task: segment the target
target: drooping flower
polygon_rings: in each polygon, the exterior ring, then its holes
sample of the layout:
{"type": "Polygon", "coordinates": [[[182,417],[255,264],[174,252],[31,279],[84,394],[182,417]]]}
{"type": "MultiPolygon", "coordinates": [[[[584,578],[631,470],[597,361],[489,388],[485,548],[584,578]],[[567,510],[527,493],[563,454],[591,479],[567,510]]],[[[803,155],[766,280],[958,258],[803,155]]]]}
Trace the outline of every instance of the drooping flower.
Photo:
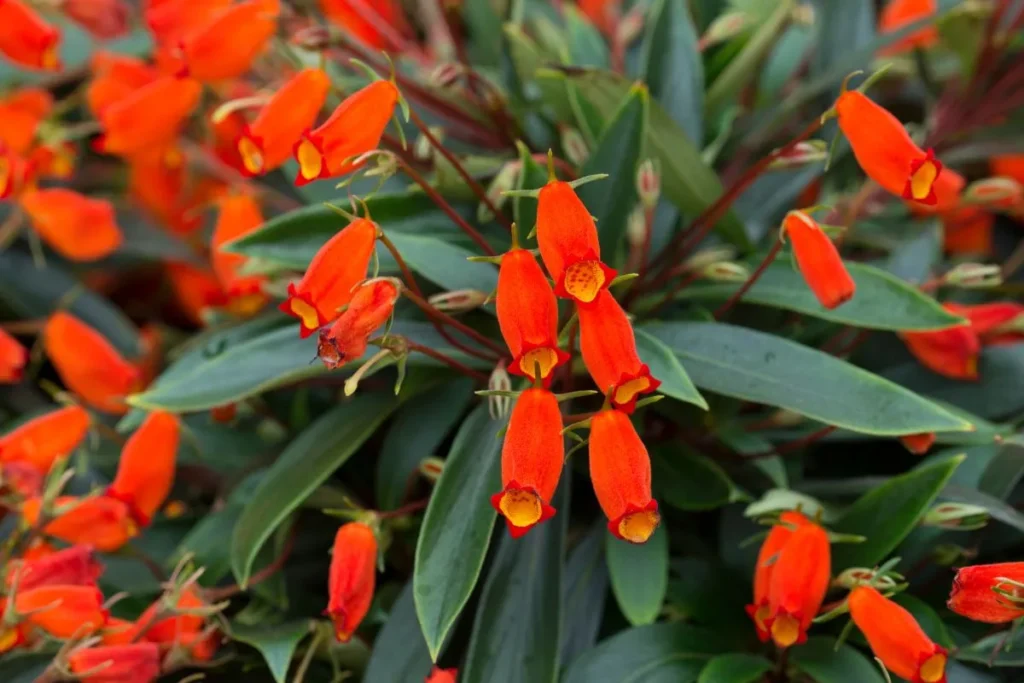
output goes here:
{"type": "Polygon", "coordinates": [[[91,261],[110,255],[121,245],[123,238],[121,231],[117,224],[113,205],[107,201],[88,197],[75,191],[62,188],[30,189],[21,195],[19,201],[29,218],[34,229],[46,243],[63,256],[73,261],[91,261]]]}
{"type": "Polygon", "coordinates": [[[358,168],[362,164],[353,160],[358,156],[378,148],[385,129],[392,116],[400,94],[393,82],[380,80],[372,83],[348,96],[322,125],[310,132],[303,134],[293,151],[300,168],[294,183],[300,186],[318,179],[342,176],[358,168]]]}
{"type": "Polygon", "coordinates": [[[356,285],[365,279],[379,229],[375,222],[363,218],[357,218],[335,235],[319,249],[298,284],[289,284],[287,300],[281,304],[280,310],[299,319],[300,323],[300,337],[305,338],[338,317],[342,308],[351,302],[355,294],[356,285]]]}
{"type": "Polygon", "coordinates": [[[552,180],[539,191],[536,232],[542,260],[555,283],[555,294],[583,303],[593,302],[600,291],[607,288],[615,276],[615,271],[600,261],[600,247],[596,225],[592,216],[569,183],[552,180]]]}
{"type": "MultiPolygon", "coordinates": [[[[71,544],[89,545],[102,552],[115,552],[136,535],[138,531],[127,505],[120,501],[106,496],[78,499],[72,496],[61,496],[55,502],[55,509],[70,507],[66,512],[60,513],[42,529],[45,534],[71,544]]],[[[38,521],[42,502],[40,498],[31,498],[24,502],[21,509],[22,516],[27,524],[33,525],[38,521]]]]}
{"type": "Polygon", "coordinates": [[[990,212],[979,206],[967,205],[945,212],[940,216],[943,226],[943,248],[948,253],[958,255],[970,254],[987,256],[992,253],[994,216],[990,212]]]}
{"type": "Polygon", "coordinates": [[[91,423],[88,412],[78,406],[69,406],[42,415],[26,422],[7,434],[0,436],[0,463],[6,464],[15,462],[29,465],[44,476],[50,469],[57,458],[68,456],[84,439],[91,423]]]}
{"type": "Polygon", "coordinates": [[[247,0],[231,5],[215,14],[204,24],[188,33],[181,39],[180,46],[184,72],[193,78],[206,83],[229,80],[244,75],[251,67],[255,59],[263,52],[277,28],[277,18],[280,11],[280,0],[247,0]]]}
{"type": "Polygon", "coordinates": [[[912,139],[902,124],[889,112],[858,91],[845,91],[839,98],[835,106],[840,128],[850,143],[857,161],[866,174],[891,194],[925,205],[937,205],[939,201],[937,184],[940,178],[947,173],[931,151],[925,152],[912,139]]]}
{"type": "Polygon", "coordinates": [[[79,680],[85,683],[150,683],[158,678],[160,673],[160,650],[154,643],[132,643],[122,645],[91,647],[73,652],[68,658],[70,670],[82,676],[79,680]]]}
{"type": "Polygon", "coordinates": [[[856,287],[834,243],[813,218],[803,211],[791,211],[786,216],[783,223],[783,233],[790,240],[797,264],[804,279],[823,307],[833,310],[853,297],[856,287]]]}
{"type": "Polygon", "coordinates": [[[155,512],[161,508],[174,482],[176,456],[179,442],[180,425],[177,417],[169,413],[157,411],[148,415],[141,425],[124,444],[115,478],[107,491],[107,495],[122,501],[128,506],[138,526],[148,526],[155,512]]]}
{"type": "Polygon", "coordinates": [[[165,76],[139,87],[123,97],[101,108],[97,113],[104,134],[96,143],[97,149],[105,153],[124,156],[129,156],[167,146],[176,138],[187,120],[198,105],[202,89],[199,82],[191,78],[165,76]]]}
{"type": "Polygon", "coordinates": [[[21,88],[0,99],[0,142],[16,154],[23,155],[29,152],[35,139],[39,124],[51,113],[53,106],[53,97],[48,91],[40,88],[21,88]]]}
{"type": "Polygon", "coordinates": [[[44,585],[31,589],[17,592],[14,599],[15,610],[31,625],[44,631],[56,638],[65,639],[75,636],[86,636],[102,627],[106,622],[109,613],[103,608],[103,595],[95,586],[59,585],[44,585]]]}
{"type": "Polygon", "coordinates": [[[94,586],[104,568],[95,559],[92,548],[82,545],[75,545],[42,557],[14,563],[7,573],[6,586],[17,585],[19,591],[24,591],[43,586],[63,585],[94,586]]]}
{"type": "Polygon", "coordinates": [[[779,552],[770,580],[768,616],[763,621],[777,647],[786,647],[805,642],[810,624],[820,609],[829,585],[831,574],[829,539],[826,531],[816,524],[808,523],[800,526],[795,530],[779,552]]]}
{"type": "Polygon", "coordinates": [[[515,248],[503,255],[498,278],[496,301],[497,317],[502,335],[513,356],[509,371],[517,375],[535,378],[536,368],[540,367],[540,377],[546,386],[550,383],[554,369],[568,360],[568,355],[558,347],[558,307],[553,291],[532,253],[527,250],[515,248]]]}
{"type": "Polygon", "coordinates": [[[62,0],[60,7],[63,14],[85,30],[94,37],[103,40],[110,40],[126,34],[129,26],[129,9],[123,0],[62,0]]]}
{"type": "Polygon", "coordinates": [[[6,145],[0,144],[0,200],[19,196],[26,188],[30,186],[33,179],[33,170],[29,160],[6,147],[6,145]]]}
{"type": "Polygon", "coordinates": [[[143,10],[144,21],[157,44],[177,46],[185,36],[209,23],[213,17],[231,6],[235,0],[145,0],[143,10]]]}
{"type": "Polygon", "coordinates": [[[36,11],[22,0],[4,0],[0,5],[0,53],[18,65],[32,69],[51,71],[57,71],[61,68],[59,52],[61,37],[60,31],[42,19],[36,11]]]}
{"type": "Polygon", "coordinates": [[[808,519],[799,511],[785,511],[780,517],[780,523],[773,526],[761,547],[755,564],[753,602],[745,608],[754,623],[760,640],[765,643],[771,635],[765,622],[770,615],[769,596],[771,581],[779,554],[796,529],[809,523],[808,519]]]}
{"type": "Polygon", "coordinates": [[[634,543],[644,543],[651,537],[660,522],[657,503],[651,496],[651,465],[647,451],[628,416],[618,410],[603,410],[592,417],[589,444],[591,478],[598,501],[609,520],[608,528],[615,537],[634,543]]]}
{"type": "MultiPolygon", "coordinates": [[[[975,380],[978,376],[978,362],[981,349],[981,344],[977,333],[971,325],[963,325],[936,331],[922,332],[903,332],[899,336],[916,359],[932,371],[952,379],[975,380]]],[[[952,312],[947,303],[945,307],[952,312]]]]}
{"type": "MultiPolygon", "coordinates": [[[[24,368],[28,360],[28,351],[14,338],[0,328],[0,384],[19,382],[23,376],[24,368]]],[[[0,458],[2,458],[2,451],[0,451],[0,458]]]]}
{"type": "Polygon", "coordinates": [[[92,77],[86,89],[86,102],[91,112],[98,117],[109,107],[125,99],[143,87],[157,80],[160,75],[158,71],[143,60],[126,55],[100,50],[95,53],[91,62],[92,77]]]}
{"type": "Polygon", "coordinates": [[[171,149],[155,154],[140,154],[130,159],[128,165],[128,194],[166,228],[175,234],[189,235],[203,224],[197,207],[203,197],[196,196],[198,187],[189,187],[187,168],[178,150],[171,149]]]}
{"type": "Polygon", "coordinates": [[[1010,622],[1024,616],[1024,591],[1019,584],[1024,584],[1024,562],[1008,562],[1004,563],[969,566],[958,569],[947,605],[954,612],[974,621],[996,624],[1010,622]]]}
{"type": "Polygon", "coordinates": [[[946,683],[945,667],[947,660],[947,651],[929,638],[911,614],[906,609],[885,597],[871,586],[859,586],[852,591],[848,600],[851,617],[866,638],[874,654],[892,673],[914,683],[946,683]]]}
{"type": "Polygon", "coordinates": [[[188,263],[167,263],[166,268],[169,281],[179,306],[194,323],[199,324],[203,322],[203,312],[209,308],[220,307],[227,303],[227,297],[219,280],[211,269],[198,267],[188,263]]]}
{"type": "Polygon", "coordinates": [[[383,325],[392,314],[401,290],[397,281],[387,278],[371,280],[357,288],[347,308],[330,327],[321,329],[318,341],[318,355],[327,368],[334,369],[363,355],[367,348],[370,335],[383,325]]]}
{"type": "Polygon", "coordinates": [[[237,147],[247,173],[254,175],[264,174],[277,168],[290,158],[296,144],[304,132],[310,129],[323,105],[330,87],[330,82],[325,72],[317,68],[308,68],[299,72],[281,87],[265,105],[251,125],[242,133],[237,142],[237,147]]]}
{"type": "Polygon", "coordinates": [[[138,369],[128,361],[98,332],[68,313],[59,310],[51,316],[43,330],[43,345],[47,355],[67,388],[80,397],[88,404],[102,411],[120,415],[128,410],[123,398],[139,388],[140,378],[138,369]]]}
{"type": "Polygon", "coordinates": [[[195,661],[208,661],[215,653],[219,643],[219,637],[207,627],[207,617],[197,613],[188,613],[210,607],[191,586],[182,591],[173,609],[181,613],[153,622],[155,618],[165,610],[163,600],[155,601],[136,621],[136,628],[143,631],[143,638],[164,648],[178,647],[187,649],[195,661]]]}
{"type": "MultiPolygon", "coordinates": [[[[889,0],[879,16],[879,33],[891,33],[936,14],[938,9],[936,0],[889,0]]],[[[899,54],[918,48],[928,48],[937,44],[939,40],[938,29],[932,24],[913,32],[878,51],[882,56],[899,54]]]]}
{"type": "Polygon", "coordinates": [[[995,156],[990,159],[990,167],[993,175],[1011,178],[1024,186],[1024,154],[1008,154],[995,156]]]}
{"type": "Polygon", "coordinates": [[[556,490],[563,466],[564,456],[563,422],[557,399],[551,392],[541,388],[529,388],[520,394],[513,408],[503,446],[501,460],[503,490],[491,497],[492,506],[504,517],[509,531],[513,538],[521,537],[536,525],[552,517],[556,511],[550,504],[556,490]]]}
{"type": "Polygon", "coordinates": [[[448,669],[442,669],[436,666],[435,665],[424,683],[456,683],[458,671],[454,668],[448,669]]]}
{"type": "Polygon", "coordinates": [[[936,441],[936,435],[933,431],[923,433],[911,434],[900,437],[901,442],[907,450],[916,455],[923,455],[929,451],[936,441]]]}
{"type": "Polygon", "coordinates": [[[972,329],[978,336],[983,345],[994,345],[1015,343],[1024,339],[1024,306],[1015,302],[992,302],[984,304],[966,305],[948,303],[944,305],[950,312],[968,318],[972,329]]]}
{"type": "Polygon", "coordinates": [[[211,241],[212,261],[214,270],[232,304],[239,313],[246,314],[254,312],[266,304],[267,296],[262,292],[266,277],[258,275],[241,275],[238,271],[247,260],[244,256],[224,251],[220,248],[223,244],[246,235],[263,225],[263,216],[259,205],[255,198],[247,194],[236,194],[223,197],[219,201],[219,213],[211,241]]]}
{"type": "Polygon", "coordinates": [[[626,314],[610,292],[606,290],[599,292],[591,304],[578,306],[580,333],[580,348],[584,363],[601,392],[611,396],[612,404],[627,412],[632,412],[639,395],[652,392],[660,385],[660,381],[651,376],[649,367],[640,360],[637,351],[634,332],[626,314]]]}
{"type": "Polygon", "coordinates": [[[320,9],[329,21],[345,30],[347,34],[357,38],[368,46],[377,50],[383,50],[394,46],[386,38],[382,28],[388,27],[402,34],[406,25],[400,4],[394,0],[323,0],[319,0],[320,9]]]}
{"type": "Polygon", "coordinates": [[[335,538],[329,572],[329,602],[325,613],[333,621],[336,637],[339,642],[348,642],[366,615],[374,595],[378,546],[374,531],[366,524],[359,522],[350,522],[340,527],[335,538]]]}

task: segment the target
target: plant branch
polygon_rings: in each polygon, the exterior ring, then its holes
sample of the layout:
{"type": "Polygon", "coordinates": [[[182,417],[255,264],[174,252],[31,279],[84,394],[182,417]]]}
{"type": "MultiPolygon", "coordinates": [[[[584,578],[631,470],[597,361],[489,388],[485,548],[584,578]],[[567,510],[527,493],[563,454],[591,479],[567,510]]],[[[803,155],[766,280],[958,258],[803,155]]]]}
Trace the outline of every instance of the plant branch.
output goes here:
{"type": "Polygon", "coordinates": [[[488,381],[487,375],[483,374],[448,356],[429,347],[407,340],[407,346],[410,351],[416,351],[445,364],[455,370],[479,382],[484,383],[488,381]]]}
{"type": "Polygon", "coordinates": [[[733,306],[739,302],[742,298],[753,286],[774,261],[781,249],[783,243],[781,239],[777,239],[769,252],[762,261],[757,268],[737,290],[729,297],[725,303],[714,312],[714,318],[717,320],[722,318],[733,306]]]}

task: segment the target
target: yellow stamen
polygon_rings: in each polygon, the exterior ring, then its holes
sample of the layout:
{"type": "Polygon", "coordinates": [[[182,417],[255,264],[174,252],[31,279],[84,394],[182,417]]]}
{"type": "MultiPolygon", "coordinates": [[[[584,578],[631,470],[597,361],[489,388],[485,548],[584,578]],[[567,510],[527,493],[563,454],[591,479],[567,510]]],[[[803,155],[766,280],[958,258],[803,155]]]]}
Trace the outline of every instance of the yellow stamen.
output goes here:
{"type": "Polygon", "coordinates": [[[238,150],[246,170],[250,173],[255,174],[262,173],[264,166],[264,160],[260,149],[251,138],[243,137],[238,141],[238,150]]]}
{"type": "Polygon", "coordinates": [[[564,288],[572,296],[585,303],[592,302],[605,284],[605,274],[598,261],[584,261],[573,264],[566,269],[564,281],[564,288]]]}
{"type": "Polygon", "coordinates": [[[538,365],[542,379],[547,378],[556,364],[558,359],[556,352],[549,348],[538,348],[524,354],[520,362],[520,368],[523,373],[530,378],[535,379],[535,370],[538,365]]]}
{"type": "Polygon", "coordinates": [[[660,515],[654,510],[643,510],[626,515],[620,521],[618,527],[619,534],[623,539],[632,543],[641,544],[646,542],[655,531],[660,522],[660,515]]]}
{"type": "Polygon", "coordinates": [[[800,635],[800,624],[798,620],[791,616],[786,614],[780,614],[774,621],[771,628],[771,635],[773,640],[778,647],[788,647],[796,643],[800,635]]]}
{"type": "Polygon", "coordinates": [[[911,175],[911,193],[914,199],[921,200],[927,198],[938,175],[938,168],[933,162],[926,161],[911,175]]]}
{"type": "Polygon", "coordinates": [[[768,617],[770,613],[770,609],[769,605],[765,604],[758,607],[755,611],[753,615],[754,620],[758,628],[763,631],[767,629],[765,623],[765,621],[768,617]]]}
{"type": "Polygon", "coordinates": [[[56,45],[52,45],[46,49],[41,56],[41,66],[45,69],[56,69],[59,63],[59,54],[56,45]]]}
{"type": "Polygon", "coordinates": [[[305,329],[316,329],[320,326],[319,321],[319,317],[316,308],[300,298],[292,298],[290,301],[290,307],[293,313],[300,318],[305,329]]]}
{"type": "Polygon", "coordinates": [[[263,294],[258,292],[248,294],[244,294],[232,297],[227,307],[228,310],[235,315],[243,317],[247,317],[257,312],[264,304],[266,300],[263,294]]]}
{"type": "Polygon", "coordinates": [[[615,403],[620,404],[627,404],[635,398],[639,394],[647,390],[650,386],[650,379],[647,377],[640,377],[631,380],[616,388],[613,398],[615,403]]]}
{"type": "Polygon", "coordinates": [[[947,658],[945,654],[939,653],[927,659],[920,667],[919,676],[924,683],[936,683],[942,679],[944,675],[947,658]]]}
{"type": "Polygon", "coordinates": [[[299,145],[297,151],[297,158],[300,168],[300,172],[303,178],[307,180],[312,180],[318,178],[321,174],[323,166],[323,158],[320,152],[314,144],[306,138],[299,145]]]}
{"type": "Polygon", "coordinates": [[[501,499],[499,506],[503,515],[515,526],[521,528],[528,527],[538,522],[542,515],[542,505],[539,496],[529,491],[511,490],[505,492],[501,499]]]}

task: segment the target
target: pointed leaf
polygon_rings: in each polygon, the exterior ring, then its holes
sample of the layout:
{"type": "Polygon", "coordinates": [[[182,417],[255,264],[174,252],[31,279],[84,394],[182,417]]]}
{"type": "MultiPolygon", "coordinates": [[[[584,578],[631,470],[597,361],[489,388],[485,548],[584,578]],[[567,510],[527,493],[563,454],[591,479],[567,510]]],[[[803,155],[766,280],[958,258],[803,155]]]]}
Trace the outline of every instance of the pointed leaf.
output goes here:
{"type": "Polygon", "coordinates": [[[231,625],[230,634],[232,638],[256,648],[263,656],[276,683],[284,683],[290,662],[300,642],[310,631],[309,621],[295,621],[268,627],[258,627],[237,623],[231,625]]]}
{"type": "Polygon", "coordinates": [[[638,626],[654,623],[661,611],[665,598],[668,580],[669,546],[666,526],[662,524],[645,544],[634,544],[618,539],[606,530],[606,559],[613,592],[621,610],[631,624],[638,626]]]}
{"type": "Polygon", "coordinates": [[[609,580],[608,571],[603,554],[606,525],[602,520],[598,520],[569,555],[563,574],[563,616],[561,662],[573,661],[577,656],[593,647],[596,642],[602,619],[609,580]]]}
{"type": "Polygon", "coordinates": [[[417,620],[413,595],[413,586],[411,580],[404,588],[388,614],[387,620],[374,641],[373,647],[362,683],[396,683],[402,681],[416,681],[425,680],[432,667],[431,659],[417,620]]]}
{"type": "Polygon", "coordinates": [[[708,405],[694,385],[679,360],[665,344],[642,329],[636,329],[635,334],[638,353],[642,361],[649,366],[652,376],[660,381],[659,392],[678,400],[690,403],[708,411],[708,405]]]}
{"type": "Polygon", "coordinates": [[[643,47],[646,79],[652,94],[673,120],[697,147],[703,143],[703,111],[704,83],[703,64],[698,46],[698,36],[685,3],[668,0],[657,0],[647,19],[647,31],[643,47]]]}
{"type": "Polygon", "coordinates": [[[849,645],[843,644],[836,652],[833,638],[817,636],[809,638],[803,646],[792,648],[791,661],[795,668],[807,675],[818,683],[885,683],[879,667],[874,661],[866,657],[849,645]]]}
{"type": "Polygon", "coordinates": [[[731,653],[716,657],[708,662],[697,679],[697,683],[755,683],[762,680],[762,676],[773,669],[773,663],[761,656],[742,653],[731,653]]]}
{"type": "Polygon", "coordinates": [[[728,475],[713,461],[705,456],[665,446],[654,450],[652,460],[654,472],[655,489],[660,497],[667,503],[683,510],[706,510],[720,507],[743,497],[736,489],[728,475]]]}

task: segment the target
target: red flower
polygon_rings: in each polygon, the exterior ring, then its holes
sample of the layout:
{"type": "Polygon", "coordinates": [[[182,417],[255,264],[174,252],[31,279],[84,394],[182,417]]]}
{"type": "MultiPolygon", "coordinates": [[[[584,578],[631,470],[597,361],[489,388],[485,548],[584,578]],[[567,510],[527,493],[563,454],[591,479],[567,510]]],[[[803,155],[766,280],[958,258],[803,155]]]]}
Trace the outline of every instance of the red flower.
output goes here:
{"type": "Polygon", "coordinates": [[[280,310],[299,319],[301,324],[300,335],[303,339],[340,316],[341,309],[353,300],[357,284],[364,280],[374,249],[379,228],[375,222],[359,217],[334,236],[318,250],[300,282],[288,285],[288,299],[280,305],[280,310]]]}
{"type": "Polygon", "coordinates": [[[651,537],[660,522],[657,503],[651,496],[651,466],[647,451],[627,415],[617,410],[602,410],[591,419],[590,446],[590,473],[596,496],[609,521],[608,528],[616,537],[634,543],[644,543],[651,537]]]}
{"type": "Polygon", "coordinates": [[[551,181],[539,192],[536,231],[542,259],[555,284],[556,295],[585,303],[593,302],[600,291],[606,289],[615,276],[615,271],[600,261],[600,248],[596,226],[593,218],[570,184],[559,181],[551,181]]]}
{"type": "Polygon", "coordinates": [[[851,592],[848,601],[851,617],[866,638],[875,656],[893,673],[913,683],[946,683],[945,667],[947,660],[947,651],[935,643],[926,635],[912,615],[904,608],[880,594],[876,589],[868,586],[859,586],[851,592]]]}
{"type": "Polygon", "coordinates": [[[57,458],[68,456],[85,438],[91,422],[88,412],[78,406],[69,406],[42,415],[26,422],[7,434],[0,436],[0,464],[18,463],[29,465],[43,475],[47,474],[57,458]]]}
{"type": "Polygon", "coordinates": [[[347,35],[354,36],[367,45],[377,50],[383,50],[393,46],[381,31],[381,27],[389,27],[401,34],[407,29],[400,4],[394,0],[319,0],[320,8],[327,19],[345,31],[347,35]]]}
{"type": "Polygon", "coordinates": [[[856,287],[855,283],[847,270],[835,245],[813,218],[801,211],[791,211],[786,215],[783,225],[783,233],[790,240],[800,272],[822,306],[828,309],[834,309],[853,297],[856,287]]]}
{"type": "Polygon", "coordinates": [[[337,641],[348,642],[368,611],[374,595],[378,547],[375,533],[368,525],[358,522],[351,522],[340,527],[336,535],[329,572],[329,602],[325,613],[333,620],[337,641]]]}
{"type": "Polygon", "coordinates": [[[159,79],[159,74],[156,69],[137,58],[105,51],[97,51],[92,58],[91,66],[93,77],[86,88],[86,102],[91,112],[98,117],[109,107],[125,99],[143,87],[159,79]]]}
{"type": "MultiPolygon", "coordinates": [[[[75,504],[69,511],[59,514],[42,529],[45,534],[71,544],[91,545],[101,552],[115,552],[136,535],[138,530],[126,505],[121,501],[104,496],[80,500],[70,496],[61,496],[54,502],[57,509],[75,504]]],[[[32,526],[38,521],[41,509],[41,498],[32,498],[23,503],[21,513],[26,523],[32,526]]]]}
{"type": "Polygon", "coordinates": [[[811,622],[820,609],[829,585],[831,573],[829,539],[824,529],[814,523],[807,523],[798,527],[785,543],[777,557],[770,581],[768,616],[763,621],[777,647],[786,647],[805,642],[811,622]]]}
{"type": "Polygon", "coordinates": [[[173,485],[180,428],[178,418],[172,414],[158,411],[148,415],[141,425],[124,444],[115,478],[107,491],[107,495],[122,501],[128,506],[137,524],[141,526],[148,526],[154,514],[163,504],[173,485]]]}
{"type": "Polygon", "coordinates": [[[958,569],[947,606],[954,612],[975,621],[997,624],[1010,622],[1024,616],[1024,590],[1010,581],[1024,583],[1024,562],[1009,562],[1005,563],[970,566],[958,569]],[[1018,601],[1011,600],[1009,596],[996,593],[996,589],[1007,592],[1018,601]]]}
{"type": "Polygon", "coordinates": [[[97,141],[96,146],[100,151],[111,154],[129,156],[169,145],[178,135],[186,121],[198,105],[202,89],[200,83],[194,79],[169,76],[160,78],[135,89],[109,104],[99,104],[102,108],[97,112],[104,135],[97,141]]]}
{"type": "Polygon", "coordinates": [[[1012,178],[1024,186],[1024,154],[996,155],[990,159],[990,165],[993,175],[998,176],[1012,178]]]}
{"type": "MultiPolygon", "coordinates": [[[[178,647],[187,649],[196,661],[208,661],[216,651],[219,639],[217,635],[209,632],[207,628],[207,619],[203,615],[184,613],[162,619],[152,623],[156,616],[165,610],[162,601],[157,600],[137,620],[133,630],[142,632],[145,640],[157,644],[163,648],[178,647]]],[[[182,592],[174,609],[180,613],[209,607],[192,587],[182,592]]]]}
{"type": "MultiPolygon", "coordinates": [[[[19,382],[23,376],[23,371],[28,359],[28,351],[14,338],[0,328],[0,384],[19,382]]],[[[2,451],[0,451],[0,457],[2,457],[2,451]]]]}
{"type": "Polygon", "coordinates": [[[144,0],[144,21],[154,39],[158,44],[165,45],[169,44],[177,46],[185,36],[209,23],[212,18],[232,5],[234,0],[161,0],[144,0]]]}
{"type": "MultiPolygon", "coordinates": [[[[978,362],[981,346],[978,334],[972,326],[966,325],[929,332],[901,332],[900,337],[917,360],[934,372],[953,379],[974,380],[978,378],[978,362]]],[[[953,311],[947,303],[947,310],[953,311]]]]}
{"type": "Polygon", "coordinates": [[[456,683],[458,671],[454,668],[448,669],[441,669],[435,665],[424,683],[456,683]]]}
{"type": "Polygon", "coordinates": [[[780,552],[792,536],[795,529],[810,522],[802,513],[795,511],[785,511],[780,517],[780,523],[773,526],[760,549],[755,566],[754,580],[753,603],[746,607],[746,611],[754,622],[758,636],[762,642],[766,642],[770,636],[766,621],[770,615],[769,594],[772,578],[780,552]]]}
{"type": "Polygon", "coordinates": [[[68,657],[71,672],[85,676],[80,679],[84,683],[151,683],[160,675],[160,653],[158,647],[151,643],[134,643],[117,646],[108,646],[92,647],[75,651],[68,657]],[[91,670],[96,673],[88,674],[91,670]]]}
{"type": "Polygon", "coordinates": [[[114,208],[110,202],[91,198],[74,191],[62,188],[32,189],[22,193],[19,201],[29,218],[35,230],[45,242],[66,258],[77,261],[88,261],[100,259],[113,253],[123,242],[122,233],[116,222],[114,208]]]}
{"type": "Polygon", "coordinates": [[[600,390],[606,395],[610,393],[612,402],[616,407],[632,413],[639,395],[652,392],[660,385],[660,381],[652,377],[648,366],[642,363],[637,352],[633,329],[623,309],[608,291],[600,291],[591,304],[578,306],[580,333],[580,348],[585,365],[600,390]]]}
{"type": "Polygon", "coordinates": [[[965,305],[950,303],[944,304],[948,311],[968,319],[974,332],[978,335],[983,345],[994,345],[1015,343],[1024,339],[1024,306],[1014,302],[993,302],[985,304],[965,305]]]}
{"type": "Polygon", "coordinates": [[[59,45],[61,38],[60,31],[44,21],[31,6],[20,0],[4,0],[0,5],[0,52],[13,62],[28,68],[51,71],[60,71],[59,45]]]}
{"type": "Polygon", "coordinates": [[[321,329],[318,341],[318,354],[327,368],[334,369],[363,355],[367,348],[370,335],[383,325],[392,314],[400,292],[397,282],[387,278],[370,281],[357,288],[347,308],[329,328],[321,329]]]}
{"type": "Polygon", "coordinates": [[[900,437],[901,443],[912,453],[916,455],[924,455],[934,444],[936,440],[936,434],[932,432],[913,434],[900,437]]]}
{"type": "Polygon", "coordinates": [[[233,79],[243,75],[251,68],[253,62],[263,51],[276,30],[280,4],[280,0],[247,0],[229,6],[213,15],[202,25],[186,34],[180,41],[181,57],[184,63],[184,72],[191,77],[204,82],[215,82],[233,79]]]}
{"type": "MultiPolygon", "coordinates": [[[[936,14],[938,9],[936,0],[889,0],[880,14],[878,29],[880,33],[891,33],[899,30],[906,26],[936,14]]],[[[879,51],[879,55],[893,55],[910,51],[916,48],[927,48],[936,45],[939,41],[938,30],[933,24],[913,32],[879,51]]]]}
{"type": "Polygon", "coordinates": [[[252,314],[266,303],[268,297],[261,291],[267,277],[258,275],[242,275],[237,272],[246,261],[244,256],[220,250],[223,244],[251,233],[263,225],[263,216],[259,205],[255,198],[245,193],[222,197],[219,202],[220,211],[214,230],[211,242],[213,268],[235,310],[241,314],[252,314]]]}
{"type": "Polygon", "coordinates": [[[6,581],[8,588],[17,584],[18,591],[26,591],[43,586],[65,585],[84,586],[94,586],[104,568],[96,561],[92,548],[82,545],[75,545],[68,548],[34,559],[21,561],[8,571],[6,581]]]}
{"type": "Polygon", "coordinates": [[[29,152],[35,139],[39,124],[50,115],[53,107],[53,97],[48,91],[38,88],[20,88],[0,100],[0,142],[17,155],[23,155],[29,152]]]}
{"type": "Polygon", "coordinates": [[[503,255],[498,280],[496,301],[497,315],[501,333],[513,356],[509,371],[513,374],[534,378],[537,365],[546,387],[550,382],[554,369],[568,360],[568,355],[558,347],[558,312],[557,303],[551,287],[531,252],[516,248],[503,255]]]}
{"type": "Polygon", "coordinates": [[[117,38],[127,33],[129,22],[129,8],[122,0],[62,0],[61,11],[69,18],[96,38],[106,40],[117,38]]]}
{"type": "Polygon", "coordinates": [[[502,450],[502,491],[491,496],[492,506],[505,518],[508,529],[513,538],[521,537],[536,525],[552,517],[556,511],[550,504],[558,484],[564,462],[564,440],[562,434],[562,418],[556,397],[544,388],[530,388],[520,394],[512,411],[502,450]]]}
{"type": "Polygon", "coordinates": [[[95,586],[45,585],[28,590],[17,592],[14,598],[15,609],[29,624],[46,632],[55,638],[64,639],[86,636],[102,627],[107,622],[108,614],[103,607],[103,596],[95,586]]]}

